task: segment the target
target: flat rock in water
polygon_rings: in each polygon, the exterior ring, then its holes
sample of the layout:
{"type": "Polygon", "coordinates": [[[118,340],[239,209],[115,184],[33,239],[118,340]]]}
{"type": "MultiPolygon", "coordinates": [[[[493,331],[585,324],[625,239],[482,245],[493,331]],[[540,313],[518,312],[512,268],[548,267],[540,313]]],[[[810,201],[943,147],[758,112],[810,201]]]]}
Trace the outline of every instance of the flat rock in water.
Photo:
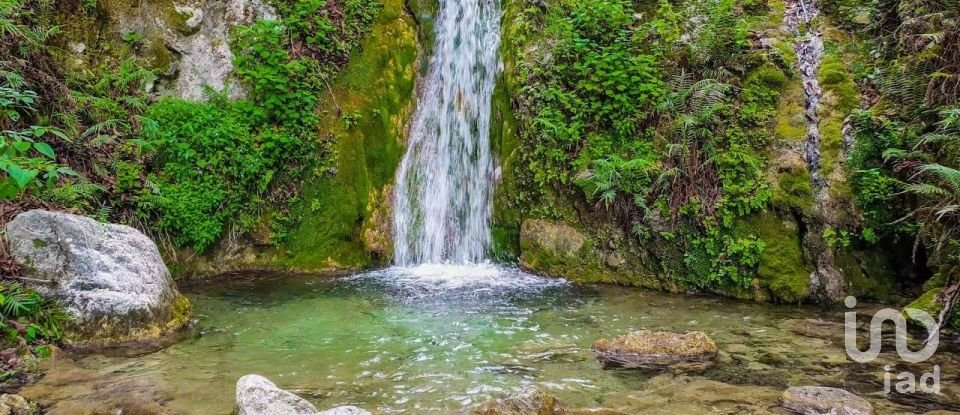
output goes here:
{"type": "Polygon", "coordinates": [[[805,415],[875,415],[874,409],[871,404],[863,398],[842,389],[826,387],[807,386],[803,387],[790,387],[783,393],[781,398],[783,406],[787,409],[805,415]]]}
{"type": "Polygon", "coordinates": [[[679,333],[644,330],[640,330],[611,340],[603,339],[597,340],[592,347],[598,358],[605,366],[632,368],[663,368],[679,364],[696,363],[706,363],[712,361],[717,355],[718,351],[715,343],[705,333],[697,331],[685,333],[679,333]]]}
{"type": "Polygon", "coordinates": [[[781,327],[785,330],[801,336],[826,340],[835,343],[842,344],[844,340],[845,324],[841,322],[823,320],[821,319],[790,319],[781,323],[781,327]]]}
{"type": "Polygon", "coordinates": [[[87,217],[43,210],[31,210],[18,215],[6,225],[6,234],[12,256],[24,266],[25,284],[45,296],[60,301],[72,318],[67,340],[74,343],[109,343],[152,338],[180,328],[189,321],[190,304],[178,291],[153,241],[138,230],[127,226],[99,222],[87,217]]]}

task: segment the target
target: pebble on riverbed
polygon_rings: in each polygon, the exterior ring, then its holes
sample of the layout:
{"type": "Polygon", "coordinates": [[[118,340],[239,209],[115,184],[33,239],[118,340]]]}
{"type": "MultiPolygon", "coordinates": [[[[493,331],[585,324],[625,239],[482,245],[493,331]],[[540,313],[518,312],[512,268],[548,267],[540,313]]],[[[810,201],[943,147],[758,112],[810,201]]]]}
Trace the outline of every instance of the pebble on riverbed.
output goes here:
{"type": "Polygon", "coordinates": [[[606,367],[642,368],[647,369],[661,369],[681,365],[710,363],[716,358],[718,351],[717,347],[711,338],[704,333],[699,331],[680,333],[644,330],[640,330],[611,340],[603,339],[597,340],[593,345],[592,349],[596,354],[599,361],[606,367]]]}

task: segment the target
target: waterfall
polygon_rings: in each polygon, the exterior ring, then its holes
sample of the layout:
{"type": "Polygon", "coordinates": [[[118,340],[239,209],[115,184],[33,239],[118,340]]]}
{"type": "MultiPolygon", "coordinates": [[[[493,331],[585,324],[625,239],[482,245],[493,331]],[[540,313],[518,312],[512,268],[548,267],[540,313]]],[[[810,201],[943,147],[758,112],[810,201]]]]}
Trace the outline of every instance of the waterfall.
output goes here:
{"type": "Polygon", "coordinates": [[[500,28],[500,13],[498,0],[440,0],[436,26],[436,43],[414,115],[406,152],[397,171],[393,212],[395,263],[401,265],[449,262],[454,263],[474,263],[483,261],[490,241],[490,220],[495,169],[489,141],[491,102],[497,69],[500,28]]]}

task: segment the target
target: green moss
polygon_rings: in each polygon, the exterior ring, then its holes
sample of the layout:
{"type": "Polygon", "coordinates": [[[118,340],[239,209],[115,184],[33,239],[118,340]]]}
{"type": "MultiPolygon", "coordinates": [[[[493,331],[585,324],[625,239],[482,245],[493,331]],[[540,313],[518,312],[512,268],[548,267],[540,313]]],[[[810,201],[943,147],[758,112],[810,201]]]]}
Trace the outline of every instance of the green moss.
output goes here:
{"type": "Polygon", "coordinates": [[[938,288],[943,288],[946,284],[947,279],[945,274],[941,273],[937,273],[931,277],[923,284],[922,289],[925,291],[929,291],[938,288]]]}
{"type": "MultiPolygon", "coordinates": [[[[931,315],[934,319],[938,319],[939,315],[942,310],[942,304],[938,301],[943,292],[943,288],[937,288],[928,291],[905,307],[924,311],[931,315]]],[[[955,309],[949,324],[953,329],[960,329],[960,310],[955,309]]],[[[911,322],[920,324],[919,323],[911,319],[911,322]]]]}
{"type": "Polygon", "coordinates": [[[158,73],[163,74],[170,72],[172,62],[174,57],[171,51],[167,48],[164,40],[158,37],[153,39],[145,50],[144,52],[148,67],[158,73]]]}
{"type": "Polygon", "coordinates": [[[833,94],[835,101],[831,103],[836,110],[843,113],[847,113],[855,108],[859,106],[859,92],[845,64],[839,56],[831,56],[824,59],[821,65],[819,76],[820,83],[825,92],[833,94]]]}
{"type": "Polygon", "coordinates": [[[403,151],[402,140],[410,113],[416,71],[417,39],[414,22],[404,13],[402,0],[387,0],[372,33],[363,43],[360,52],[355,54],[341,76],[331,86],[334,96],[325,96],[327,112],[321,116],[320,137],[336,139],[337,162],[335,174],[309,181],[304,188],[302,202],[293,210],[301,220],[297,228],[291,232],[282,262],[295,269],[314,270],[329,268],[357,268],[369,265],[371,259],[364,249],[360,234],[370,194],[391,182],[403,151]],[[359,113],[360,117],[356,127],[344,128],[335,105],[341,106],[339,113],[359,113]],[[320,206],[316,213],[311,206],[320,206]]]}
{"type": "Polygon", "coordinates": [[[853,109],[859,107],[859,94],[856,86],[840,55],[832,51],[822,62],[818,78],[825,94],[820,111],[820,127],[821,171],[825,177],[829,177],[842,162],[839,158],[843,151],[843,143],[842,130],[843,122],[853,109]]]}
{"type": "Polygon", "coordinates": [[[781,94],[779,105],[777,111],[775,126],[775,135],[778,139],[790,142],[796,142],[805,140],[807,132],[807,125],[805,117],[803,89],[800,79],[791,79],[785,86],[781,94]]]}
{"type": "Polygon", "coordinates": [[[784,220],[780,218],[773,212],[763,212],[738,221],[736,233],[741,234],[752,234],[764,241],[765,247],[760,259],[760,263],[757,273],[760,285],[769,289],[775,298],[787,302],[797,302],[807,297],[810,289],[810,277],[811,271],[806,268],[803,261],[802,242],[796,224],[791,220],[784,220]]]}
{"type": "Polygon", "coordinates": [[[890,300],[896,293],[895,289],[896,275],[889,263],[888,256],[878,251],[857,251],[845,250],[835,254],[835,265],[843,274],[848,287],[849,294],[857,297],[885,301],[890,300]]]}
{"type": "Polygon", "coordinates": [[[775,206],[795,208],[803,211],[811,209],[814,202],[810,175],[808,170],[802,166],[793,166],[790,170],[780,173],[777,179],[777,184],[773,191],[772,201],[775,206]]]}
{"type": "Polygon", "coordinates": [[[779,91],[785,86],[787,85],[788,80],[786,74],[780,69],[773,65],[767,64],[751,72],[745,81],[745,85],[758,84],[770,89],[779,91]]]}
{"type": "Polygon", "coordinates": [[[516,123],[512,109],[506,75],[498,78],[492,101],[492,115],[490,136],[492,151],[497,154],[500,165],[501,179],[495,190],[492,224],[493,228],[493,257],[497,260],[515,260],[519,254],[519,233],[522,217],[518,203],[519,198],[514,164],[519,154],[520,143],[516,134],[516,123]]]}
{"type": "Polygon", "coordinates": [[[192,306],[188,299],[184,296],[180,295],[171,308],[171,318],[168,326],[170,330],[176,330],[188,323],[192,316],[192,306]]]}
{"type": "Polygon", "coordinates": [[[91,346],[146,341],[170,334],[182,329],[189,323],[192,316],[192,306],[187,298],[183,295],[179,295],[170,306],[169,314],[154,317],[134,314],[120,317],[114,316],[101,316],[95,322],[88,321],[80,325],[75,322],[68,322],[65,326],[65,342],[75,346],[91,346]],[[157,321],[149,321],[145,318],[154,318],[162,316],[167,318],[157,321]]]}

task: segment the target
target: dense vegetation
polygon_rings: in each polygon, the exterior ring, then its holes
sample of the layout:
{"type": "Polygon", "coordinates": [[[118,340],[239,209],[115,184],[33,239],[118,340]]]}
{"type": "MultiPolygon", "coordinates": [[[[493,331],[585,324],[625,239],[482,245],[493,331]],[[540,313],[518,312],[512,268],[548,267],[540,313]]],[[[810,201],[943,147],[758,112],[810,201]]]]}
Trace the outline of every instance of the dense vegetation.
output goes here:
{"type": "MultiPolygon", "coordinates": [[[[204,102],[193,102],[171,97],[158,99],[151,89],[166,70],[155,65],[141,33],[130,32],[118,39],[98,45],[96,66],[70,69],[70,55],[64,46],[69,39],[57,25],[75,14],[95,22],[108,17],[109,2],[54,2],[39,0],[1,0],[0,5],[0,165],[0,200],[5,222],[18,212],[33,207],[68,210],[105,220],[129,224],[146,231],[170,250],[185,247],[201,253],[228,234],[232,236],[268,227],[272,243],[280,241],[293,220],[286,212],[298,189],[293,184],[303,178],[330,174],[333,157],[331,138],[318,136],[316,109],[323,104],[330,80],[342,68],[381,8],[375,1],[275,1],[274,5],[283,22],[264,20],[230,29],[236,75],[247,93],[245,99],[231,100],[223,93],[210,89],[204,102]]],[[[0,283],[0,305],[6,342],[20,338],[30,342],[59,339],[63,314],[59,306],[12,282],[0,283]]],[[[4,278],[18,278],[19,268],[2,248],[4,278]]]]}
{"type": "MultiPolygon", "coordinates": [[[[805,251],[826,249],[842,262],[868,251],[900,252],[915,245],[914,252],[899,269],[906,287],[932,269],[936,275],[926,287],[944,286],[956,275],[957,190],[958,86],[958,22],[956,2],[879,1],[868,2],[833,0],[820,3],[824,13],[810,25],[825,34],[825,54],[818,77],[826,95],[820,107],[821,173],[829,187],[825,203],[817,196],[807,168],[783,158],[807,132],[790,119],[804,113],[793,45],[800,37],[778,32],[786,5],[779,1],[728,0],[656,4],[615,0],[516,2],[507,17],[512,23],[507,50],[516,64],[514,102],[519,124],[521,151],[516,167],[521,189],[510,206],[539,206],[533,216],[571,220],[565,200],[590,200],[593,213],[616,223],[643,245],[678,245],[671,268],[685,285],[727,292],[759,287],[769,289],[779,300],[794,301],[808,297],[811,259],[797,250],[765,211],[798,223],[804,232],[819,232],[812,237],[799,235],[805,251]]],[[[882,296],[889,290],[876,274],[857,278],[871,288],[857,295],[882,296]]]]}
{"type": "Polygon", "coordinates": [[[945,1],[887,0],[875,2],[855,2],[847,0],[830,0],[823,5],[834,23],[860,35],[859,42],[847,46],[854,49],[861,64],[858,73],[861,87],[868,90],[869,108],[853,113],[853,126],[856,142],[850,159],[855,172],[851,180],[858,204],[862,207],[868,227],[879,230],[883,238],[907,238],[915,241],[913,256],[922,261],[927,253],[936,275],[924,286],[929,290],[946,288],[939,300],[949,308],[956,302],[958,291],[958,267],[960,259],[960,201],[957,194],[960,189],[960,79],[960,2],[953,0],[945,1]]]}
{"type": "Polygon", "coordinates": [[[530,126],[523,131],[523,165],[528,182],[526,198],[538,198],[551,189],[566,193],[574,186],[607,211],[639,240],[671,239],[685,247],[684,265],[690,272],[680,274],[693,286],[750,287],[765,244],[759,237],[735,233],[736,220],[766,207],[773,193],[763,179],[763,153],[771,138],[767,126],[775,113],[779,91],[791,71],[790,58],[778,50],[755,47],[750,29],[765,26],[769,10],[763,2],[696,2],[678,6],[666,1],[645,9],[626,1],[599,0],[582,2],[525,3],[518,30],[511,38],[521,64],[521,121],[530,126]],[[523,60],[524,46],[542,35],[551,39],[549,49],[523,60]],[[550,56],[551,62],[541,63],[542,56],[550,56]],[[691,18],[699,23],[694,30],[691,18]]]}
{"type": "Polygon", "coordinates": [[[3,62],[4,166],[3,199],[34,200],[137,226],[174,247],[189,247],[201,253],[228,233],[237,234],[254,230],[264,210],[277,209],[274,226],[279,236],[290,220],[282,213],[295,190],[283,185],[307,174],[324,174],[330,164],[329,141],[316,135],[316,111],[330,77],[342,68],[381,6],[371,1],[352,1],[342,4],[320,0],[274,3],[283,22],[265,20],[232,29],[231,42],[237,75],[247,93],[246,99],[233,101],[210,89],[207,102],[189,102],[174,97],[153,101],[147,90],[162,73],[148,67],[140,34],[125,34],[121,52],[94,70],[58,72],[55,62],[65,59],[64,51],[50,46],[63,45],[55,21],[61,13],[79,12],[96,16],[106,13],[96,1],[76,5],[8,0],[0,4],[5,51],[15,53],[15,59],[3,62]]]}

